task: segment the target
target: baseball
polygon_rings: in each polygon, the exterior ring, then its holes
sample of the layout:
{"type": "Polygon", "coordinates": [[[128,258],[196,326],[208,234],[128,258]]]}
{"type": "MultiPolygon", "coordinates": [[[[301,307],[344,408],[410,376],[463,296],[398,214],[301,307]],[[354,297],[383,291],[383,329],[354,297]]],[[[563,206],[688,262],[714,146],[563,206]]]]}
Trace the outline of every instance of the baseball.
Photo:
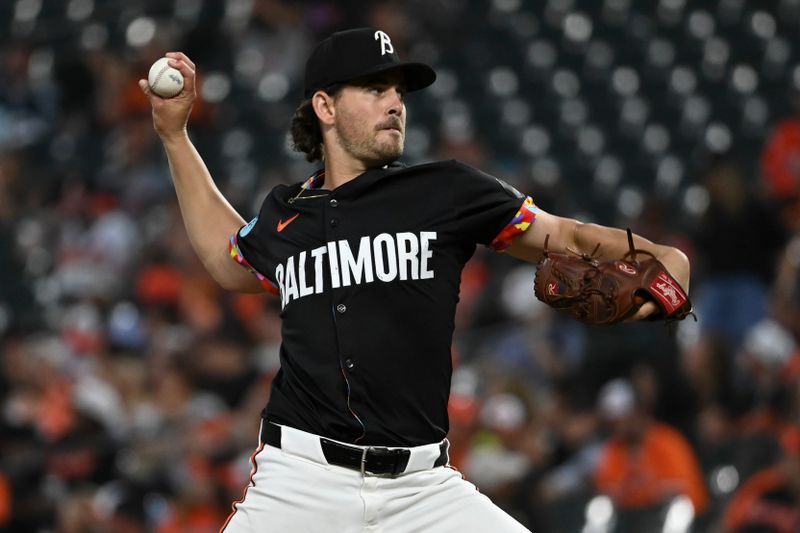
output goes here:
{"type": "Polygon", "coordinates": [[[148,83],[151,91],[159,96],[163,98],[171,98],[179,94],[184,85],[184,79],[182,74],[176,69],[170,66],[168,62],[170,58],[162,57],[155,62],[150,68],[148,76],[148,83]]]}

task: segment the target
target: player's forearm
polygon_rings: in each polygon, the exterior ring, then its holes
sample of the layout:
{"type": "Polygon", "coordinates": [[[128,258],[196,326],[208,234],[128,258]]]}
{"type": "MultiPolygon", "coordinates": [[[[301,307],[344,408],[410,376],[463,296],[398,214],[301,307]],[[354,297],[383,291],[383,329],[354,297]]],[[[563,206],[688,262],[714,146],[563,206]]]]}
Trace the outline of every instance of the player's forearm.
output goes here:
{"type": "Polygon", "coordinates": [[[219,191],[201,157],[185,133],[175,135],[162,139],[169,161],[169,165],[181,212],[188,236],[195,251],[213,278],[225,288],[256,293],[259,289],[259,284],[253,277],[231,259],[228,254],[228,240],[245,222],[219,191]]]}
{"type": "MultiPolygon", "coordinates": [[[[600,246],[595,258],[601,261],[619,259],[629,251],[627,231],[593,224],[587,224],[576,222],[574,229],[572,241],[577,252],[590,254],[600,242],[600,246]]],[[[633,235],[635,249],[652,252],[656,258],[663,263],[669,272],[681,285],[685,291],[689,291],[690,273],[690,266],[688,258],[682,251],[674,247],[658,244],[638,235],[633,235]]]]}

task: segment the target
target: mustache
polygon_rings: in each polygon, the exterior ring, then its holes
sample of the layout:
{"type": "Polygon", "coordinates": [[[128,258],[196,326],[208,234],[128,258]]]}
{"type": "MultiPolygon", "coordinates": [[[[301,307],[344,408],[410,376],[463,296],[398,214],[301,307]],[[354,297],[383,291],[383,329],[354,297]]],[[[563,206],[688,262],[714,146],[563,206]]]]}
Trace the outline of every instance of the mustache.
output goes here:
{"type": "Polygon", "coordinates": [[[403,132],[402,122],[399,118],[393,117],[381,123],[376,127],[376,130],[380,130],[393,128],[403,132]]]}

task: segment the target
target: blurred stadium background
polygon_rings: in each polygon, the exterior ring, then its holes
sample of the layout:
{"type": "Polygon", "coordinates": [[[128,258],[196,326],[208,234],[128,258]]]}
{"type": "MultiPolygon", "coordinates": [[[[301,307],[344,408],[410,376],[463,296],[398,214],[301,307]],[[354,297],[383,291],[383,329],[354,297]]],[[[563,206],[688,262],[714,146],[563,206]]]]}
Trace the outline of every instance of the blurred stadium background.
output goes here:
{"type": "Polygon", "coordinates": [[[248,0],[3,0],[0,11],[0,532],[216,532],[246,483],[260,415],[277,362],[280,305],[272,298],[225,294],[206,275],[186,240],[163,153],[136,82],[165,51],[182,49],[199,65],[201,97],[191,119],[191,135],[220,187],[247,220],[254,215],[264,194],[277,183],[301,181],[313,170],[286,142],[287,123],[300,97],[304,59],[316,41],[337,29],[371,24],[388,32],[403,55],[434,64],[440,77],[432,88],[408,98],[407,163],[455,157],[504,178],[551,212],[623,227],[688,251],[695,266],[692,293],[699,319],[670,329],[656,323],[592,329],[554,315],[532,298],[532,267],[480,249],[464,272],[454,348],[456,363],[451,403],[453,463],[484,492],[537,533],[799,532],[800,524],[800,287],[800,0],[415,0],[387,2],[248,0]]]}

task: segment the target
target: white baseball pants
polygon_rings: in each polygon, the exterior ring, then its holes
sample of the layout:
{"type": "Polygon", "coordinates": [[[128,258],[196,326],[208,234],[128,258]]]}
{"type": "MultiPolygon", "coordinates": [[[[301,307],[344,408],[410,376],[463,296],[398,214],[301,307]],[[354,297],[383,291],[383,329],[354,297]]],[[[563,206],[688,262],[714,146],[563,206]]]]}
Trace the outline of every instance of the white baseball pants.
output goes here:
{"type": "MultiPolygon", "coordinates": [[[[253,455],[251,480],[241,501],[233,504],[234,509],[220,533],[520,533],[529,531],[483,495],[455,469],[445,466],[415,471],[392,478],[363,475],[358,471],[328,464],[321,450],[318,436],[283,426],[280,448],[261,444],[253,455]]],[[[415,462],[423,462],[439,455],[439,444],[411,448],[410,471],[415,462]]]]}

